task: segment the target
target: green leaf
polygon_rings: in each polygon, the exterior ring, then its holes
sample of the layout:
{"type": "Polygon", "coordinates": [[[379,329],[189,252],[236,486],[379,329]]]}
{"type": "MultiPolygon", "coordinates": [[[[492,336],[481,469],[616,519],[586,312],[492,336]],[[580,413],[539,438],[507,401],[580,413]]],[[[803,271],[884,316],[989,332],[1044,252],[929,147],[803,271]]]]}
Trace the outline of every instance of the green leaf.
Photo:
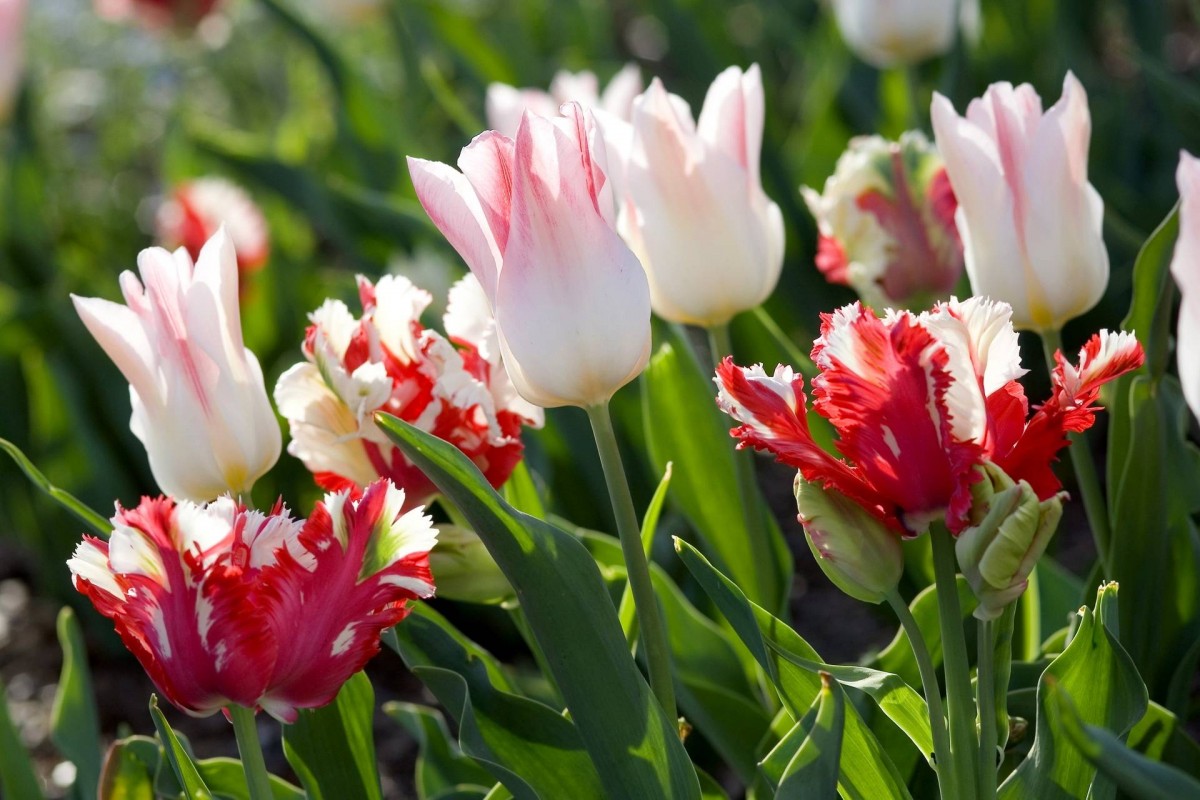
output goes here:
{"type": "Polygon", "coordinates": [[[428,800],[434,797],[444,797],[447,790],[464,791],[467,784],[477,788],[482,797],[495,782],[495,778],[472,759],[464,755],[452,738],[441,712],[434,708],[406,702],[388,702],[383,707],[384,713],[400,724],[416,739],[419,750],[414,771],[414,782],[419,800],[428,800]]]}
{"type": "Polygon", "coordinates": [[[344,797],[379,800],[381,795],[373,738],[374,692],[369,680],[364,673],[358,672],[345,683],[332,703],[320,708],[300,710],[296,723],[283,726],[283,746],[285,755],[311,800],[337,800],[344,797]]]}
{"type": "Polygon", "coordinates": [[[517,465],[502,488],[503,495],[506,501],[519,511],[541,519],[545,519],[546,511],[535,480],[526,460],[522,459],[517,465]]]}
{"type": "Polygon", "coordinates": [[[212,800],[213,796],[197,769],[190,755],[180,742],[159,708],[157,696],[152,694],[149,707],[154,724],[163,743],[164,752],[177,780],[184,791],[188,800],[212,800]]]}
{"type": "Polygon", "coordinates": [[[1176,379],[1168,375],[1157,381],[1141,373],[1119,387],[1112,410],[1113,427],[1118,436],[1109,452],[1109,486],[1113,536],[1109,550],[1109,569],[1105,577],[1118,582],[1124,589],[1121,611],[1124,631],[1123,642],[1155,698],[1169,703],[1176,714],[1185,712],[1184,697],[1167,697],[1178,666],[1196,657],[1195,643],[1200,637],[1200,537],[1191,513],[1199,477],[1189,466],[1194,460],[1194,447],[1186,440],[1190,414],[1176,379]]]}
{"type": "Polygon", "coordinates": [[[1200,779],[1200,745],[1190,736],[1181,720],[1160,704],[1151,702],[1144,716],[1128,733],[1128,746],[1151,759],[1175,766],[1200,779]]]}
{"type": "Polygon", "coordinates": [[[1066,746],[1055,723],[1055,711],[1051,706],[1050,694],[1056,685],[1074,697],[1083,722],[1123,735],[1144,715],[1147,705],[1146,690],[1131,659],[1117,639],[1118,621],[1116,584],[1106,584],[1099,589],[1095,610],[1081,609],[1077,632],[1065,650],[1045,669],[1038,683],[1036,729],[1033,743],[1027,757],[1003,783],[998,795],[1001,800],[1020,800],[1024,798],[1089,797],[1096,800],[1113,797],[1112,785],[1097,781],[1095,768],[1077,749],[1066,746]]]}
{"type": "Polygon", "coordinates": [[[1050,684],[1047,710],[1053,717],[1054,727],[1066,734],[1062,737],[1091,765],[1106,777],[1127,796],[1139,800],[1176,800],[1183,798],[1200,797],[1200,782],[1183,771],[1154,761],[1129,748],[1111,731],[1087,723],[1062,684],[1050,684]]]}
{"type": "Polygon", "coordinates": [[[593,559],[576,539],[551,525],[516,511],[499,497],[472,462],[456,447],[387,415],[379,415],[378,424],[401,449],[467,517],[512,585],[536,638],[547,659],[570,713],[608,794],[621,797],[664,796],[696,799],[700,794],[696,773],[677,735],[676,724],[658,706],[630,656],[616,615],[593,559]]]}
{"type": "Polygon", "coordinates": [[[111,745],[104,759],[101,775],[97,785],[99,800],[155,800],[154,776],[162,750],[157,743],[147,737],[131,737],[116,741],[111,745]],[[132,739],[138,739],[149,744],[149,750],[136,744],[132,739]]]}
{"type": "MultiPolygon", "coordinates": [[[[194,761],[197,769],[212,792],[221,800],[251,800],[246,780],[244,767],[239,759],[218,757],[194,761]]],[[[306,800],[307,796],[304,790],[274,775],[268,775],[273,800],[306,800]]]]}
{"type": "Polygon", "coordinates": [[[519,800],[562,797],[599,798],[604,796],[601,782],[583,744],[576,726],[556,709],[517,694],[492,682],[495,672],[490,656],[479,658],[477,646],[465,647],[457,634],[439,615],[415,613],[394,629],[394,643],[407,665],[429,688],[458,723],[461,751],[474,758],[519,800]]]}
{"type": "MultiPolygon", "coordinates": [[[[703,734],[744,783],[749,783],[754,777],[757,759],[756,746],[768,730],[771,717],[747,676],[737,646],[726,631],[696,609],[661,567],[651,562],[651,579],[662,606],[677,684],[678,697],[683,716],[703,734]]],[[[619,543],[614,537],[592,531],[580,530],[581,540],[604,570],[605,576],[620,583],[626,576],[619,543]]]]}
{"type": "Polygon", "coordinates": [[[100,536],[107,538],[111,532],[112,527],[109,521],[70,493],[52,484],[15,445],[6,439],[0,438],[0,448],[12,458],[34,486],[46,494],[67,510],[71,512],[100,536]]]}
{"type": "Polygon", "coordinates": [[[1133,268],[1133,296],[1128,314],[1122,324],[1124,330],[1135,332],[1146,356],[1146,370],[1156,379],[1165,374],[1169,361],[1171,330],[1171,315],[1164,311],[1170,308],[1174,288],[1169,268],[1179,227],[1179,212],[1177,204],[1144,244],[1138,254],[1133,268]]]}
{"type": "MultiPolygon", "coordinates": [[[[785,652],[813,662],[821,661],[816,652],[791,628],[748,600],[735,583],[715,569],[695,547],[675,538],[676,549],[686,566],[731,625],[763,669],[794,718],[801,719],[817,696],[822,684],[818,674],[795,664],[780,654],[785,652]]],[[[846,712],[838,781],[839,791],[844,798],[871,800],[910,797],[899,772],[855,709],[851,707],[846,712]]]]}
{"type": "Polygon", "coordinates": [[[86,660],[86,651],[82,634],[73,611],[67,606],[60,611],[57,621],[57,635],[63,655],[63,664],[51,716],[51,739],[62,754],[75,765],[77,772],[75,784],[77,793],[85,800],[95,799],[100,777],[102,749],[98,719],[91,679],[86,660]]]}
{"type": "Polygon", "coordinates": [[[0,681],[0,797],[27,798],[34,800],[43,796],[32,762],[9,716],[4,684],[0,681]]]}
{"type": "Polygon", "coordinates": [[[831,797],[838,791],[838,766],[844,726],[844,692],[829,673],[821,673],[822,687],[807,714],[790,730],[760,765],[760,777],[770,788],[777,800],[802,800],[806,798],[831,797]]]}
{"type": "Polygon", "coordinates": [[[784,609],[791,580],[793,560],[787,545],[760,497],[753,498],[753,511],[763,523],[748,531],[739,490],[734,444],[729,434],[730,422],[716,407],[713,381],[699,367],[684,342],[677,339],[662,346],[651,360],[642,378],[642,399],[647,443],[653,464],[661,472],[669,461],[674,463],[676,474],[671,487],[671,497],[699,534],[706,549],[718,566],[749,592],[752,601],[777,613],[784,609]],[[755,558],[758,552],[769,554],[766,559],[755,558]]]}

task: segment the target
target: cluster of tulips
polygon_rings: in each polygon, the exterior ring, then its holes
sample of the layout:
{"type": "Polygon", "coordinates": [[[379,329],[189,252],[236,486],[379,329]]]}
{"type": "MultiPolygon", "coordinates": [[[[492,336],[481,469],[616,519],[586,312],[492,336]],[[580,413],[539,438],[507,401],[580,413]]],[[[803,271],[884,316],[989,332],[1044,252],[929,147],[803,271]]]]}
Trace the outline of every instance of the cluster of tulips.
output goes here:
{"type": "MultiPolygon", "coordinates": [[[[562,693],[548,726],[568,725],[586,759],[569,797],[724,797],[682,750],[693,721],[713,740],[729,721],[708,717],[677,662],[681,596],[647,557],[654,523],[639,523],[609,412],[612,397],[646,370],[653,350],[652,316],[707,333],[712,398],[732,427],[728,447],[766,451],[794,469],[797,515],[817,564],[846,595],[895,609],[921,688],[885,670],[824,664],[782,620],[683,540],[678,555],[733,631],[776,738],[746,783],[755,797],[898,796],[908,791],[845,692],[865,692],[930,767],[942,798],[1077,796],[1078,788],[1147,785],[1096,773],[1126,728],[1105,733],[1063,699],[1040,702],[1034,754],[1005,768],[1013,620],[1069,499],[1053,466],[1069,444],[1090,525],[1106,528],[1105,499],[1081,435],[1093,425],[1104,385],[1142,369],[1146,355],[1134,331],[1098,331],[1071,358],[1060,350],[1062,326],[1096,306],[1108,283],[1102,200],[1087,178],[1090,119],[1085,88],[1068,72],[1060,99],[1047,110],[1031,86],[995,83],[960,115],[945,96],[932,99],[933,142],[920,132],[854,139],[822,190],[801,190],[820,232],[816,266],[827,280],[852,287],[862,300],[824,314],[809,358],[788,366],[739,365],[731,348],[730,321],[759,307],[774,291],[784,265],[784,218],[759,177],[766,100],[759,68],[729,67],[713,80],[697,117],[684,99],[627,66],[601,91],[595,75],[560,73],[548,93],[495,84],[487,94],[488,129],[463,148],[456,167],[410,155],[407,165],[419,203],[471,272],[450,289],[441,332],[421,320],[434,298],[403,275],[357,279],[360,312],[332,298],[311,313],[296,362],[269,393],[258,360],[242,341],[240,286],[268,257],[267,222],[240,188],[213,177],[178,186],[156,217],[158,239],[119,280],[124,302],[73,297],[79,318],[128,381],[134,431],[162,494],[116,512],[67,562],[76,587],[112,624],[167,701],[192,716],[226,713],[234,725],[249,800],[280,796],[260,752],[254,717],[261,710],[288,726],[328,704],[439,587],[462,599],[503,596],[526,607],[532,649],[562,693]],[[545,425],[544,408],[581,407],[592,426],[618,530],[623,599],[591,610],[598,628],[572,630],[554,617],[570,602],[533,586],[586,538],[513,509],[495,493],[522,467],[522,430],[545,425]],[[620,642],[612,678],[647,730],[635,745],[614,745],[570,669],[613,638],[620,642]],[[289,447],[326,495],[300,519],[282,501],[256,509],[250,490],[279,460],[283,442],[276,412],[288,422],[289,447]],[[931,547],[937,622],[922,626],[900,593],[908,548],[931,547]],[[1032,408],[1023,387],[1018,329],[1038,334],[1045,346],[1051,395],[1032,408]],[[1053,771],[1054,747],[1080,749],[1075,784],[1053,771]],[[879,765],[867,780],[846,763],[852,758],[879,765]],[[962,621],[976,617],[973,663],[962,621]],[[971,296],[952,297],[965,267],[971,296]]],[[[1180,382],[1193,412],[1200,415],[1200,161],[1184,153],[1179,168],[1179,234],[1170,268],[1182,296],[1176,341],[1180,382]]],[[[499,782],[487,797],[549,797],[536,761],[511,762],[459,700],[463,747],[499,782]]],[[[1073,642],[1114,655],[1121,646],[1109,632],[1116,587],[1106,584],[1043,669],[1048,693],[1082,657],[1073,642]]],[[[750,532],[757,489],[749,453],[731,453],[750,532]]],[[[834,3],[851,43],[871,47],[850,3],[834,3]]],[[[957,23],[916,48],[933,52],[953,38],[957,23]]],[[[185,753],[171,757],[181,785],[192,786],[185,753]]],[[[589,555],[580,597],[600,579],[589,555]]],[[[425,675],[456,669],[429,655],[425,675]]]]}

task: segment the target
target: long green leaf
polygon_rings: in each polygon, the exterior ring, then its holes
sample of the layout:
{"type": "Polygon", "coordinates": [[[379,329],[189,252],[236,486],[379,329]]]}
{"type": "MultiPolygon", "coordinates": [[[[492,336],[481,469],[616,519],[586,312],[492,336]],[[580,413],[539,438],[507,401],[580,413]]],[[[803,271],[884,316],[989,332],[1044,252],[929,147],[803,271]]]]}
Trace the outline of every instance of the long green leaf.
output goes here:
{"type": "Polygon", "coordinates": [[[1151,376],[1158,378],[1164,374],[1169,362],[1171,330],[1171,315],[1163,311],[1170,308],[1174,288],[1170,275],[1169,266],[1178,232],[1178,203],[1141,248],[1134,265],[1133,276],[1133,297],[1129,311],[1122,325],[1123,329],[1135,332],[1146,356],[1146,369],[1151,376]]]}
{"type": "Polygon", "coordinates": [[[0,681],[0,791],[0,796],[38,800],[43,797],[39,783],[30,758],[9,716],[4,684],[0,681]]]}
{"type": "Polygon", "coordinates": [[[1155,761],[1129,748],[1112,732],[1101,727],[1087,724],[1063,686],[1051,684],[1047,710],[1053,715],[1057,728],[1065,734],[1063,738],[1084,758],[1129,797],[1135,800],[1171,800],[1200,797],[1200,782],[1185,772],[1155,761]]]}
{"type": "Polygon", "coordinates": [[[1122,736],[1144,715],[1147,705],[1146,690],[1131,659],[1117,640],[1118,620],[1116,584],[1106,584],[1100,588],[1095,610],[1081,608],[1078,630],[1068,646],[1046,669],[1039,680],[1037,692],[1037,718],[1034,740],[1028,756],[1002,784],[998,795],[1001,800],[1021,800],[1025,798],[1088,797],[1098,800],[1113,796],[1112,785],[1095,781],[1096,769],[1076,748],[1067,746],[1056,727],[1050,696],[1055,685],[1070,693],[1085,724],[1097,726],[1122,736]]]}
{"type": "MultiPolygon", "coordinates": [[[[812,662],[821,662],[816,652],[793,630],[761,608],[749,601],[735,583],[715,569],[697,549],[677,538],[676,549],[686,566],[734,629],[768,676],[784,703],[796,719],[801,719],[820,691],[821,681],[818,674],[798,666],[779,654],[780,648],[812,662]]],[[[895,766],[855,709],[847,708],[839,769],[838,790],[843,797],[858,800],[886,800],[911,797],[895,766]]]]}
{"type": "Polygon", "coordinates": [[[70,493],[52,484],[33,464],[21,450],[8,440],[0,438],[0,449],[6,452],[16,463],[27,477],[35,486],[77,517],[95,531],[99,536],[106,537],[111,533],[112,527],[109,521],[70,493]]]}
{"type": "Polygon", "coordinates": [[[374,692],[369,679],[360,671],[344,684],[333,702],[321,708],[301,710],[296,722],[283,728],[283,746],[285,755],[311,800],[335,800],[351,796],[365,800],[380,800],[381,796],[373,736],[374,692]]]}
{"type": "Polygon", "coordinates": [[[661,471],[669,461],[674,463],[677,475],[672,482],[670,496],[693,525],[714,561],[748,592],[754,602],[779,614],[785,607],[793,563],[789,549],[760,497],[751,498],[752,512],[762,523],[748,530],[739,492],[733,441],[729,435],[730,424],[714,403],[715,392],[711,379],[702,372],[684,343],[677,340],[663,345],[653,357],[642,378],[642,401],[648,450],[657,469],[661,471]],[[769,564],[755,558],[755,552],[769,553],[769,564]],[[754,539],[760,540],[758,547],[751,544],[754,539]]]}
{"type": "Polygon", "coordinates": [[[838,768],[844,725],[844,692],[829,673],[821,673],[822,687],[808,712],[785,736],[760,765],[760,777],[774,793],[775,800],[803,800],[807,798],[832,797],[838,790],[838,768]]]}
{"type": "Polygon", "coordinates": [[[461,790],[467,785],[478,786],[482,797],[495,782],[494,777],[463,753],[451,736],[441,712],[436,709],[412,703],[390,701],[383,706],[384,713],[404,727],[417,741],[419,752],[414,771],[414,782],[419,800],[428,800],[452,789],[461,790]]]}
{"type": "Polygon", "coordinates": [[[65,606],[59,613],[57,624],[57,635],[63,655],[63,664],[51,716],[51,739],[57,747],[76,767],[76,791],[83,800],[95,798],[100,778],[102,752],[98,718],[82,633],[72,610],[65,606]]]}
{"type": "MultiPolygon", "coordinates": [[[[702,614],[658,565],[651,563],[651,578],[663,608],[677,681],[678,698],[684,715],[709,741],[721,756],[732,766],[744,783],[749,783],[756,773],[756,746],[769,729],[770,714],[747,677],[737,647],[726,631],[702,614]]],[[[621,582],[625,574],[619,543],[613,537],[590,531],[578,531],[582,541],[605,571],[606,576],[621,582]]]]}
{"type": "Polygon", "coordinates": [[[604,797],[600,781],[574,723],[549,706],[498,687],[491,677],[496,673],[489,656],[480,659],[477,647],[464,646],[455,630],[439,616],[428,614],[411,616],[395,629],[394,643],[407,665],[429,688],[458,723],[461,751],[474,758],[519,800],[571,796],[583,799],[604,797]]]}
{"type": "Polygon", "coordinates": [[[152,695],[149,707],[154,724],[163,743],[165,756],[188,800],[212,800],[213,795],[198,771],[190,755],[183,746],[159,708],[156,694],[152,695]]]}
{"type": "Polygon", "coordinates": [[[700,794],[696,773],[678,737],[675,724],[658,706],[631,658],[614,609],[593,559],[574,537],[542,521],[519,512],[507,505],[460,450],[395,418],[381,414],[379,424],[412,462],[466,515],[513,586],[535,636],[546,657],[572,717],[608,794],[620,797],[648,797],[697,798],[700,794]]]}

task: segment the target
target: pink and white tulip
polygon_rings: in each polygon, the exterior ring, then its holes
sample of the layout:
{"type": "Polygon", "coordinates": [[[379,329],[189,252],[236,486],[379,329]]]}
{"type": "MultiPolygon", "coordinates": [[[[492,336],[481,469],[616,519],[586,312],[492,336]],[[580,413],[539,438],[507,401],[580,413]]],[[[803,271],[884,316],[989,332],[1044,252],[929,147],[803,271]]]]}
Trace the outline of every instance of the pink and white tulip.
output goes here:
{"type": "Polygon", "coordinates": [[[131,428],[146,448],[153,475],[164,494],[201,503],[228,492],[245,493],[277,461],[281,448],[281,433],[267,396],[259,361],[243,344],[238,298],[237,258],[229,236],[221,229],[204,245],[195,264],[182,248],[172,253],[160,248],[143,249],[137,260],[141,278],[127,270],[119,278],[126,305],[102,299],[71,296],[83,323],[130,383],[131,428]]]}
{"type": "Polygon", "coordinates": [[[160,206],[156,215],[156,233],[159,244],[169,249],[184,247],[193,259],[198,258],[201,249],[223,224],[237,254],[239,273],[243,277],[263,266],[269,254],[269,240],[267,223],[260,209],[242,188],[222,178],[204,177],[178,185],[169,199],[160,206]]]}
{"type": "Polygon", "coordinates": [[[832,0],[832,8],[840,31],[850,49],[862,60],[878,68],[910,65],[947,52],[953,47],[955,34],[961,25],[968,26],[978,17],[978,0],[961,0],[962,9],[960,13],[960,0],[832,0]]]}
{"type": "Polygon", "coordinates": [[[640,69],[634,64],[627,64],[614,75],[601,94],[597,76],[589,71],[574,73],[561,69],[554,77],[548,91],[532,88],[519,89],[503,83],[493,83],[488,86],[486,100],[486,115],[489,128],[515,139],[523,115],[526,110],[543,117],[557,117],[562,104],[574,101],[589,109],[602,111],[618,120],[630,121],[633,100],[643,90],[640,69]]]}
{"type": "Polygon", "coordinates": [[[927,307],[937,300],[949,297],[963,271],[963,253],[954,219],[957,203],[938,152],[919,131],[905,132],[897,143],[876,136],[854,138],[838,161],[835,173],[826,182],[822,194],[802,186],[803,197],[817,222],[820,236],[816,264],[828,281],[853,287],[865,304],[882,306],[927,307]]]}
{"type": "Polygon", "coordinates": [[[759,165],[764,119],[764,98],[759,68],[754,64],[744,72],[735,66],[726,70],[710,85],[698,123],[694,122],[686,102],[669,94],[657,79],[634,103],[632,145],[626,172],[628,202],[622,210],[621,231],[646,268],[654,311],[667,320],[704,326],[725,325],[735,314],[761,304],[774,290],[783,264],[784,232],[781,210],[762,190],[759,165]]]}
{"type": "Polygon", "coordinates": [[[740,446],[770,451],[781,461],[799,469],[804,478],[847,496],[899,533],[918,535],[934,520],[944,518],[954,534],[966,527],[972,502],[971,486],[981,476],[974,468],[990,461],[1016,481],[1026,480],[1041,501],[1054,496],[1061,487],[1051,467],[1069,434],[1091,427],[1101,385],[1141,365],[1144,353],[1132,334],[1103,331],[1093,336],[1080,352],[1077,368],[1056,353],[1052,396],[1027,421],[1028,403],[1018,379],[1024,374],[1008,305],[975,296],[963,302],[952,300],[920,315],[889,310],[882,320],[858,302],[823,316],[821,335],[813,347],[813,359],[822,372],[813,380],[813,407],[839,434],[837,448],[848,461],[833,457],[819,447],[810,433],[802,378],[783,365],[769,376],[760,367],[740,368],[728,358],[718,367],[719,406],[742,424],[732,431],[740,446]]]}
{"type": "Polygon", "coordinates": [[[959,117],[948,99],[935,93],[932,109],[933,128],[959,205],[956,218],[965,249],[966,266],[973,293],[1005,301],[1012,306],[1015,326],[1041,332],[1059,331],[1067,321],[1093,308],[1105,292],[1109,275],[1109,260],[1102,236],[1103,201],[1086,178],[1091,124],[1085,90],[1073,74],[1067,73],[1061,99],[1044,114],[1039,96],[1030,85],[994,84],[968,107],[966,117],[959,117]]]}
{"type": "Polygon", "coordinates": [[[410,504],[426,504],[436,491],[432,482],[395,447],[374,421],[376,411],[392,414],[459,447],[497,488],[505,482],[522,457],[521,427],[542,425],[543,412],[518,396],[502,365],[493,322],[482,290],[472,275],[452,287],[445,322],[450,341],[418,320],[433,298],[403,277],[387,275],[375,284],[359,276],[359,292],[364,314],[356,319],[341,301],[329,300],[313,313],[303,347],[306,360],[284,372],[274,390],[279,412],[288,420],[292,438],[287,450],[302,461],[322,488],[362,487],[383,476],[403,488],[410,504]]]}
{"type": "Polygon", "coordinates": [[[408,163],[417,195],[428,214],[477,277],[494,315],[498,347],[517,392],[529,402],[542,407],[571,405],[587,408],[603,403],[644,369],[650,354],[650,298],[645,274],[639,261],[612,228],[616,208],[607,175],[604,145],[592,115],[575,102],[564,106],[565,117],[550,119],[526,112],[515,141],[495,132],[484,132],[464,148],[458,162],[462,173],[445,164],[410,158],[408,163]]]}
{"type": "Polygon", "coordinates": [[[1179,233],[1171,265],[1171,272],[1182,296],[1178,320],[1176,344],[1178,371],[1184,395],[1193,413],[1200,418],[1200,160],[1183,151],[1177,171],[1177,183],[1180,194],[1179,233]]]}
{"type": "Polygon", "coordinates": [[[15,103],[20,87],[24,70],[25,55],[23,26],[26,0],[0,0],[0,124],[7,120],[15,103]]]}
{"type": "Polygon", "coordinates": [[[435,589],[427,558],[437,534],[421,508],[405,512],[404,492],[381,480],[362,493],[328,494],[307,520],[295,520],[280,503],[268,515],[245,507],[226,496],[204,506],[165,497],[143,499],[135,509],[118,509],[109,541],[86,536],[68,563],[76,586],[103,615],[112,619],[119,635],[163,694],[180,709],[194,716],[206,716],[230,705],[261,708],[284,723],[296,720],[298,710],[330,703],[343,683],[380,650],[379,633],[404,619],[410,600],[431,597],[435,589]]]}

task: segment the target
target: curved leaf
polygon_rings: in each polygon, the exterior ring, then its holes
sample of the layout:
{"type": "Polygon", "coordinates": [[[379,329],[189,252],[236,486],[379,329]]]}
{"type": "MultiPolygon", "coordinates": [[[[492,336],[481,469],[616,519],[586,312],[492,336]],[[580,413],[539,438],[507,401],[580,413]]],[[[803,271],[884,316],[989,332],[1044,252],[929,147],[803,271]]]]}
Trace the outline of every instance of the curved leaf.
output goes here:
{"type": "Polygon", "coordinates": [[[285,755],[311,800],[335,800],[345,797],[380,800],[381,796],[373,736],[374,692],[370,682],[364,673],[358,672],[345,683],[332,703],[320,708],[301,710],[295,723],[283,726],[283,746],[285,755]]]}

